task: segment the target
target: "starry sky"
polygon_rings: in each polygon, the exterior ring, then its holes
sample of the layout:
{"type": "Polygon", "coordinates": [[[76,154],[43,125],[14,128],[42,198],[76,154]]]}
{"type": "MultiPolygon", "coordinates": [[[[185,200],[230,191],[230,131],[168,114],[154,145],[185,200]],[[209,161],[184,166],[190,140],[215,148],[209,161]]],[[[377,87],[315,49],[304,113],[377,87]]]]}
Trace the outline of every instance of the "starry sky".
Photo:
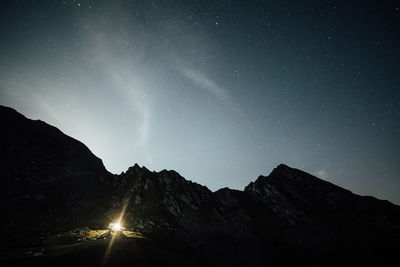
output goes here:
{"type": "Polygon", "coordinates": [[[386,1],[191,1],[187,0],[141,1],[6,1],[0,3],[0,104],[12,107],[30,118],[43,120],[84,143],[102,160],[109,171],[119,173],[136,163],[151,170],[174,169],[186,178],[216,190],[222,187],[241,189],[260,174],[267,175],[279,162],[295,167],[363,195],[371,195],[400,204],[400,4],[386,1]]]}

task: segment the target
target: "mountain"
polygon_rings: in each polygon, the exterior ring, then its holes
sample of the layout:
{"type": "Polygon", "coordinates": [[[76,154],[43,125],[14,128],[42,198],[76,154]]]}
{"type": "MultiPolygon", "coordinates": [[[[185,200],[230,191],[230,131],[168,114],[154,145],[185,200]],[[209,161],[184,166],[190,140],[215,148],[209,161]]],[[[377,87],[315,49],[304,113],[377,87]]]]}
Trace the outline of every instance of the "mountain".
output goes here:
{"type": "Polygon", "coordinates": [[[280,164],[267,176],[260,176],[242,191],[225,188],[212,192],[206,187],[187,180],[174,171],[153,172],[136,164],[120,175],[113,175],[105,169],[100,159],[93,155],[85,145],[44,122],[28,119],[11,108],[0,106],[1,134],[0,143],[1,210],[3,219],[1,223],[2,235],[0,260],[9,265],[39,264],[44,265],[104,265],[100,257],[110,245],[97,239],[106,239],[105,235],[100,234],[89,241],[70,239],[77,232],[100,231],[123,213],[123,223],[130,232],[127,236],[144,236],[145,238],[118,237],[110,257],[108,265],[136,265],[210,266],[214,265],[241,266],[288,266],[296,265],[307,266],[388,265],[391,259],[396,259],[400,238],[400,207],[389,202],[366,196],[361,196],[299,170],[280,164]],[[66,236],[64,245],[57,244],[66,236]]]}

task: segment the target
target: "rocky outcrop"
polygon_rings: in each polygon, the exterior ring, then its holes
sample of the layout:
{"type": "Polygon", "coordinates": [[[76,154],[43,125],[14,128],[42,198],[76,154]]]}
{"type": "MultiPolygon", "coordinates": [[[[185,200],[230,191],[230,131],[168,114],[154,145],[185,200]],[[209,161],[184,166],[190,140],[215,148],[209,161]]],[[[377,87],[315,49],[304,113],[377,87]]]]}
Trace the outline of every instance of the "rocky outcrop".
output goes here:
{"type": "Polygon", "coordinates": [[[164,170],[159,172],[151,172],[144,167],[140,167],[136,164],[120,175],[116,181],[114,194],[119,197],[115,197],[117,213],[126,202],[128,206],[124,217],[127,223],[136,226],[147,223],[147,227],[142,226],[140,230],[149,230],[155,228],[173,227],[177,229],[190,231],[209,232],[215,230],[221,223],[223,219],[220,213],[221,205],[217,197],[206,187],[185,179],[176,172],[164,170]]]}

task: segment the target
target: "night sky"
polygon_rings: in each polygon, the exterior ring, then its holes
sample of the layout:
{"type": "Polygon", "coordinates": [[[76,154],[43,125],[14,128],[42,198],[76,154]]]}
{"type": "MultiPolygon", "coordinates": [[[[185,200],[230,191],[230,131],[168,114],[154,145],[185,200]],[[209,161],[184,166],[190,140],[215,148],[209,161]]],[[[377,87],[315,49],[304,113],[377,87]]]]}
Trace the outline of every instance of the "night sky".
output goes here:
{"type": "Polygon", "coordinates": [[[80,1],[53,1],[1,1],[0,21],[0,104],[12,107],[30,118],[43,120],[84,143],[102,160],[109,171],[119,173],[136,163],[151,170],[174,169],[186,178],[216,190],[222,187],[241,189],[260,174],[267,175],[279,162],[298,168],[363,195],[371,195],[400,204],[400,4],[382,1],[80,1]]]}

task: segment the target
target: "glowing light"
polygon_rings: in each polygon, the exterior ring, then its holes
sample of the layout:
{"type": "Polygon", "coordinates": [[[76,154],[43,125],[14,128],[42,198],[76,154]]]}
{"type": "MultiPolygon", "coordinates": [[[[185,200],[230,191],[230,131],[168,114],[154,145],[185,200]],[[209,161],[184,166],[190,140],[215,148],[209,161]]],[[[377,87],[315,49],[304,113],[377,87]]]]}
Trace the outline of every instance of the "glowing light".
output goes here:
{"type": "Polygon", "coordinates": [[[117,222],[115,223],[110,223],[108,227],[111,230],[117,232],[123,230],[123,228],[120,223],[121,222],[117,222]]]}
{"type": "Polygon", "coordinates": [[[109,229],[111,233],[113,233],[105,253],[103,261],[103,265],[106,265],[110,252],[116,237],[119,235],[115,234],[126,229],[121,225],[121,224],[125,211],[129,202],[129,198],[127,199],[125,199],[121,214],[120,215],[118,221],[113,223],[110,223],[108,229],[109,229]]]}

